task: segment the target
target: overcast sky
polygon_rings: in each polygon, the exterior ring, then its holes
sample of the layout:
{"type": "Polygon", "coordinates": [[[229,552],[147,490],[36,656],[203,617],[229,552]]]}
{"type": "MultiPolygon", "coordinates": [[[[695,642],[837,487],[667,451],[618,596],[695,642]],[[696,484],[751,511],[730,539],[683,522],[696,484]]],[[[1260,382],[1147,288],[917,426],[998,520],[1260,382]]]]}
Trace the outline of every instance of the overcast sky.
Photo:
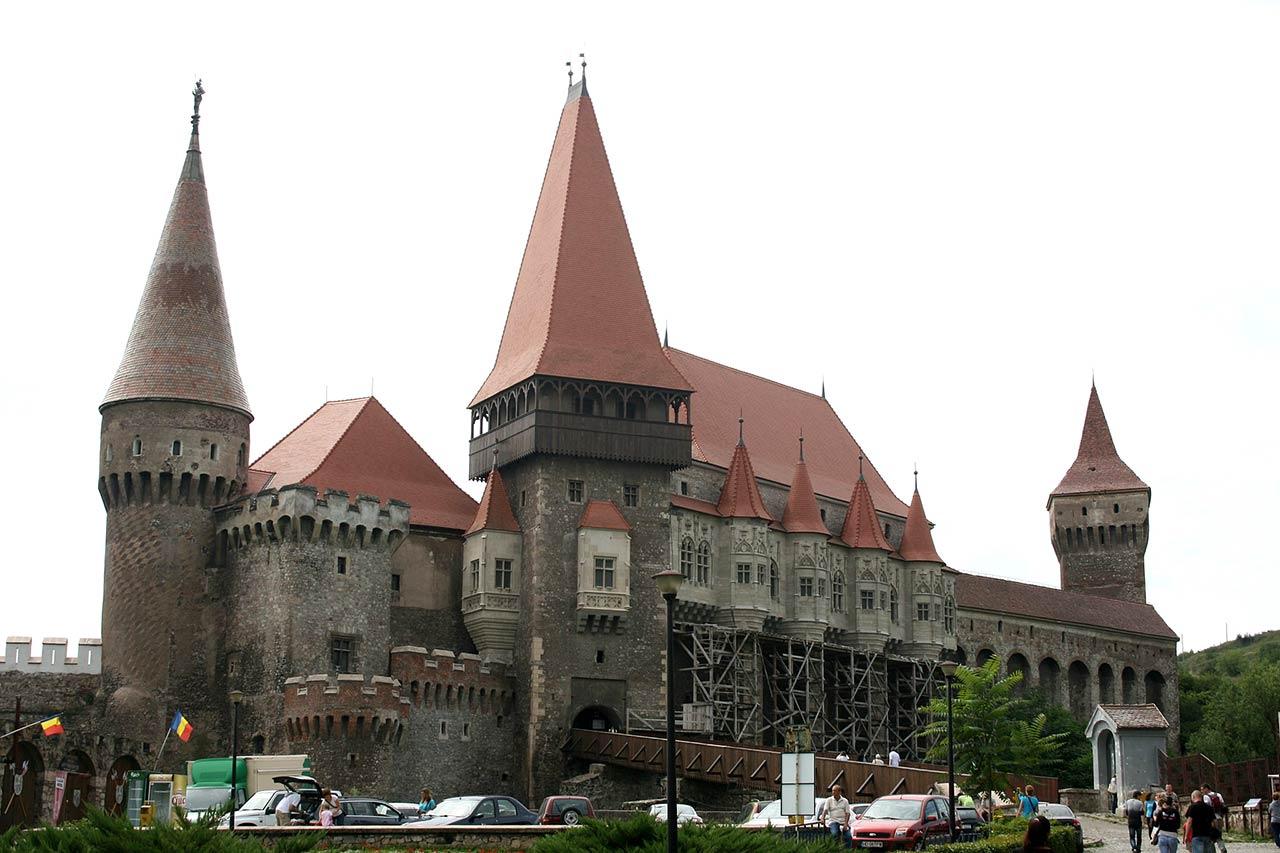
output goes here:
{"type": "Polygon", "coordinates": [[[201,137],[221,264],[243,378],[253,407],[255,457],[326,399],[375,393],[451,476],[465,478],[469,400],[492,364],[564,95],[566,58],[587,52],[590,88],[659,329],[669,323],[672,345],[816,392],[825,376],[828,397],[898,494],[908,499],[914,461],[940,553],[955,568],[1056,585],[1045,500],[1075,456],[1092,370],[1121,455],[1153,489],[1147,595],[1191,649],[1276,626],[1278,278],[1280,271],[1280,4],[1192,3],[618,4],[4,4],[0,17],[0,278],[5,298],[1,435],[9,500],[0,635],[100,636],[104,513],[97,493],[98,405],[118,364],[185,152],[192,81],[204,77],[201,137]]]}

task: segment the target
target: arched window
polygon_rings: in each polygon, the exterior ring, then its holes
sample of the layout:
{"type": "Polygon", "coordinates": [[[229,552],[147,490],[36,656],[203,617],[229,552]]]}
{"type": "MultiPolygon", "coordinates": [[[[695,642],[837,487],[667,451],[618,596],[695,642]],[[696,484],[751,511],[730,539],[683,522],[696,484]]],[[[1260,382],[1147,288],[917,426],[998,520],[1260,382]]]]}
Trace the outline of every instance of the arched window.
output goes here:
{"type": "Polygon", "coordinates": [[[708,541],[704,540],[698,544],[696,563],[696,582],[704,585],[709,582],[710,568],[710,547],[708,541]]]}
{"type": "Polygon", "coordinates": [[[680,573],[687,580],[693,579],[694,561],[694,545],[691,538],[685,536],[680,543],[679,561],[680,573]]]}
{"type": "Polygon", "coordinates": [[[838,571],[833,575],[832,584],[832,610],[835,612],[844,612],[844,602],[845,580],[843,572],[838,571]]]}
{"type": "Polygon", "coordinates": [[[899,611],[898,593],[896,587],[890,587],[889,599],[890,605],[890,615],[892,623],[898,623],[899,611]]]}
{"type": "Polygon", "coordinates": [[[947,634],[955,634],[955,603],[953,597],[949,596],[944,600],[944,628],[947,634]]]}
{"type": "Polygon", "coordinates": [[[778,600],[780,589],[780,579],[778,567],[775,561],[771,561],[769,573],[770,596],[772,600],[778,600]]]}

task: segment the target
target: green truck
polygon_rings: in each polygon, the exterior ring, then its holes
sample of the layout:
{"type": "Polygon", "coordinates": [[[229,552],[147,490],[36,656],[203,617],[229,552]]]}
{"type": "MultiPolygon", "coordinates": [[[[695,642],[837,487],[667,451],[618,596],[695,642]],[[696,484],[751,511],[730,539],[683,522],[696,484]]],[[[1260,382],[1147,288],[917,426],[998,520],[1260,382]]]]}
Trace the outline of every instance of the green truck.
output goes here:
{"type": "MultiPolygon", "coordinates": [[[[185,807],[189,818],[194,820],[210,809],[228,810],[231,803],[232,760],[228,757],[199,759],[188,762],[188,781],[185,797],[185,807]]],[[[254,755],[237,758],[235,762],[235,784],[237,809],[257,791],[274,789],[281,787],[272,781],[272,777],[286,775],[309,775],[311,766],[309,755],[254,755]]]]}

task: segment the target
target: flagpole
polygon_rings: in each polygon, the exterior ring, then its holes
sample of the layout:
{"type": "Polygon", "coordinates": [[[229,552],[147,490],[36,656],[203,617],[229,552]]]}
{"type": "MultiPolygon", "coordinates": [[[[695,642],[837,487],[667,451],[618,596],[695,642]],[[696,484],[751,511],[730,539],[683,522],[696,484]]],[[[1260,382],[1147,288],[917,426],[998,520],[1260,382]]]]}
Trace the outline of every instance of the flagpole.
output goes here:
{"type": "Polygon", "coordinates": [[[154,773],[158,773],[161,757],[162,755],[169,736],[172,731],[172,725],[167,730],[162,742],[161,746],[157,754],[154,773]]]}
{"type": "Polygon", "coordinates": [[[32,728],[50,720],[60,717],[62,713],[59,713],[42,719],[32,723],[19,727],[0,735],[0,738],[5,738],[27,729],[32,728]]]}

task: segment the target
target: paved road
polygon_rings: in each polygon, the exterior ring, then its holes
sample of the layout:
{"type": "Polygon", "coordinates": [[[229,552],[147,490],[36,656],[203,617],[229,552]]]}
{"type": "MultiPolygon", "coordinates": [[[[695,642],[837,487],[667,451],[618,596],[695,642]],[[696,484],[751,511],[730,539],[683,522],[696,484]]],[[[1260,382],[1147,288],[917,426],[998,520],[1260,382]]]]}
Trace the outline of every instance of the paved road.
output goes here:
{"type": "MultiPolygon", "coordinates": [[[[1104,843],[1101,849],[1113,853],[1129,853],[1128,828],[1122,823],[1104,820],[1081,814],[1080,818],[1086,840],[1101,838],[1104,843]]],[[[1277,848],[1272,842],[1247,843],[1228,842],[1228,853],[1277,853],[1277,848]]],[[[1157,848],[1149,845],[1143,849],[1149,853],[1156,853],[1157,848]]],[[[1185,847],[1180,847],[1179,853],[1187,853],[1185,847]]]]}

